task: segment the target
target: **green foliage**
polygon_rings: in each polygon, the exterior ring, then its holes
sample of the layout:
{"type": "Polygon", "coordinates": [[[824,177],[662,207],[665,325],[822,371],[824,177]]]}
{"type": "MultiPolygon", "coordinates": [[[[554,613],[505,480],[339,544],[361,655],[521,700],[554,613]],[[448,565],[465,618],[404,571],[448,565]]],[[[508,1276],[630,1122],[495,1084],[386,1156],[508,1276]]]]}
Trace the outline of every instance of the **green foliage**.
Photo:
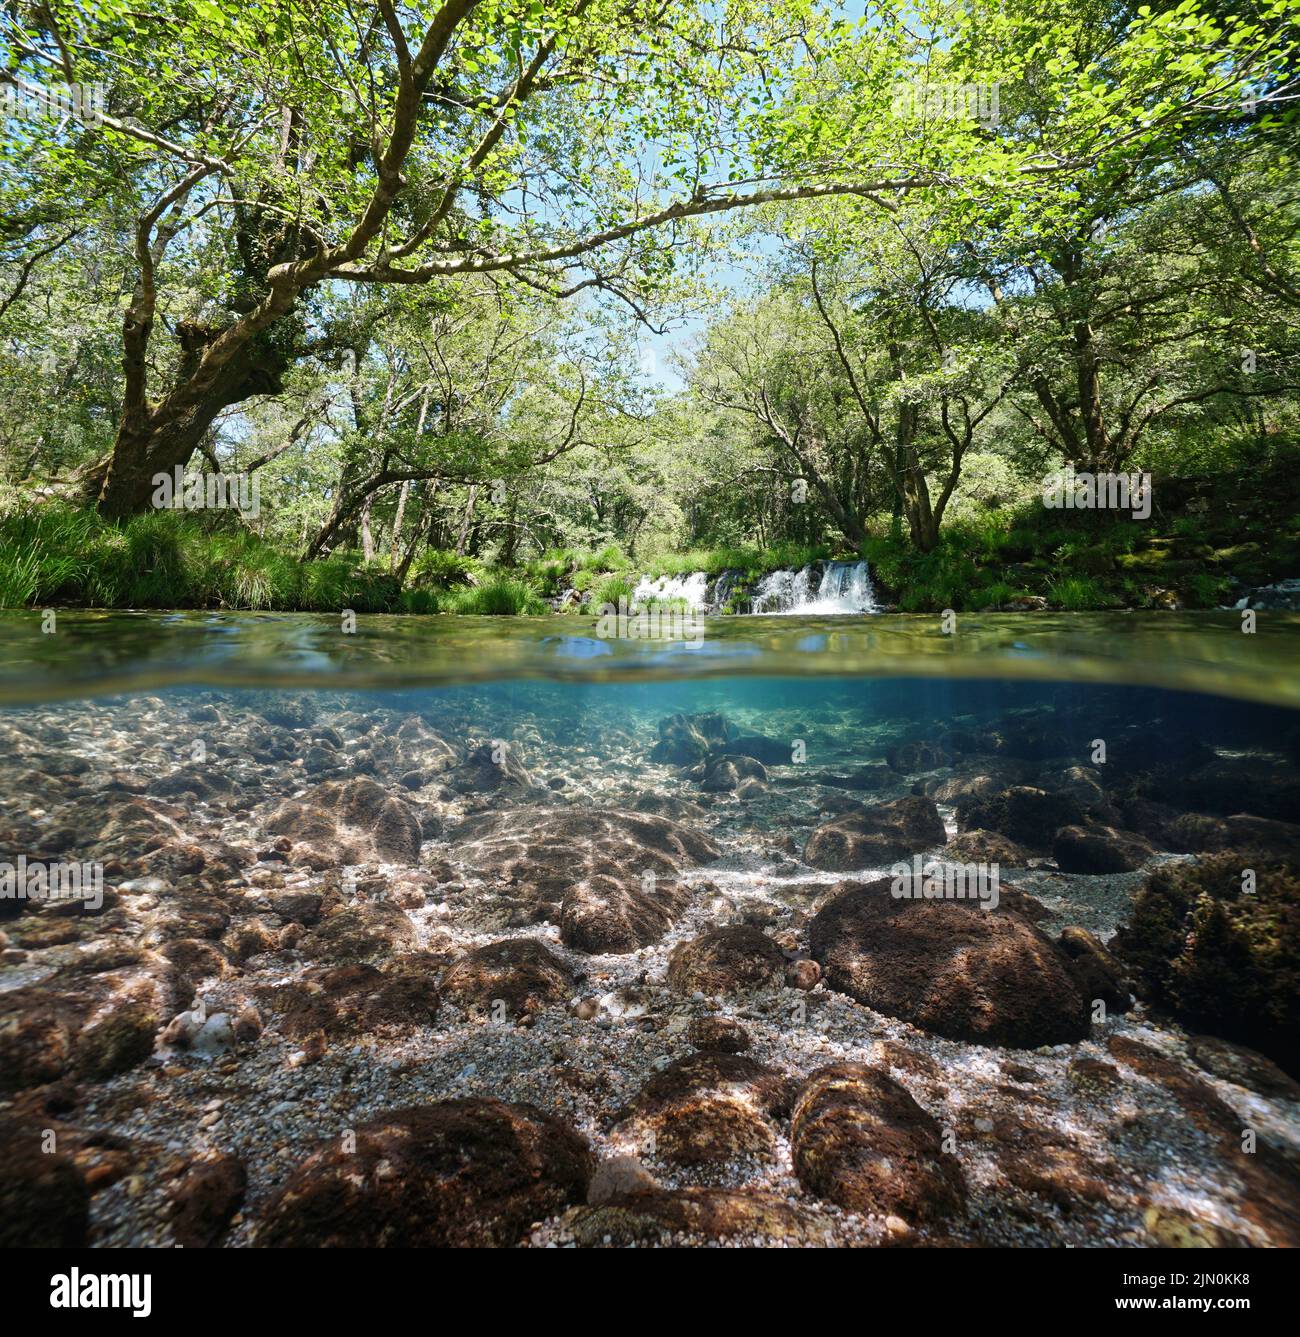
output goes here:
{"type": "Polygon", "coordinates": [[[1047,590],[1050,601],[1055,606],[1068,611],[1084,611],[1108,606],[1110,601],[1094,579],[1081,576],[1063,576],[1048,583],[1047,590]]]}
{"type": "Polygon", "coordinates": [[[429,549],[414,563],[409,574],[409,582],[412,587],[445,590],[470,584],[482,563],[476,558],[445,550],[429,549]]]}
{"type": "Polygon", "coordinates": [[[359,612],[389,611],[399,603],[396,581],[384,570],[365,568],[356,554],[337,553],[323,560],[303,564],[242,529],[222,527],[230,517],[199,518],[182,512],[155,511],[117,523],[51,502],[24,507],[11,502],[0,514],[0,599],[4,608],[74,603],[92,607],[140,608],[211,607],[328,611],[349,607],[359,612]]]}
{"type": "Polygon", "coordinates": [[[832,557],[834,551],[830,545],[802,545],[794,543],[783,543],[764,548],[748,546],[690,550],[657,558],[646,565],[644,573],[652,578],[687,575],[701,571],[713,578],[728,570],[741,571],[745,578],[752,579],[771,571],[783,569],[798,569],[812,562],[832,557]]]}
{"type": "Polygon", "coordinates": [[[623,574],[612,574],[601,579],[592,589],[592,601],[596,606],[606,605],[617,606],[621,599],[626,606],[631,604],[633,592],[637,583],[635,579],[623,574]]]}
{"type": "Polygon", "coordinates": [[[503,573],[493,573],[477,586],[450,592],[441,602],[439,610],[464,615],[504,615],[508,616],[539,615],[548,612],[547,605],[526,581],[503,573]]]}

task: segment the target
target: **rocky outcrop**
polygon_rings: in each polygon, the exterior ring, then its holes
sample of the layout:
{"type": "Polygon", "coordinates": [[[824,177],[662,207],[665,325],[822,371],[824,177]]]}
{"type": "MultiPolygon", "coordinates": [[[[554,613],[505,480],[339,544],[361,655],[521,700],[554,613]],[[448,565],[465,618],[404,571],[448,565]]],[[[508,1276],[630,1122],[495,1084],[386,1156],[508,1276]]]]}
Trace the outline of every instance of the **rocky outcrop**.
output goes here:
{"type": "Polygon", "coordinates": [[[342,782],[331,781],[321,784],[301,798],[282,803],[261,828],[265,837],[283,836],[290,840],[289,860],[322,870],[373,861],[407,865],[418,865],[422,835],[419,817],[412,805],[365,776],[342,782]]]}
{"type": "Polygon", "coordinates": [[[960,800],[957,809],[959,829],[964,832],[979,829],[995,831],[1007,836],[1037,854],[1051,851],[1056,832],[1063,827],[1081,822],[1084,817],[1084,805],[1071,795],[1051,793],[1031,786],[1012,786],[992,795],[960,800]]]}
{"type": "Polygon", "coordinates": [[[1097,874],[1106,874],[1135,871],[1155,853],[1153,846],[1141,836],[1098,823],[1089,823],[1085,825],[1070,825],[1060,828],[1053,837],[1052,852],[1058,866],[1063,872],[1097,874]]]}
{"type": "Polygon", "coordinates": [[[1293,861],[1262,863],[1250,870],[1254,889],[1248,890],[1245,859],[1240,855],[1222,854],[1199,864],[1173,864],[1153,871],[1136,898],[1130,919],[1112,943],[1116,954],[1134,971],[1141,995],[1168,1011],[1190,1028],[1244,1044],[1272,1058],[1293,1075],[1300,1074],[1300,866],[1293,861]]]}
{"type": "Polygon", "coordinates": [[[771,1158],[775,1145],[774,1116],[789,1111],[793,1085],[783,1075],[742,1055],[703,1050],[678,1060],[649,1078],[631,1104],[616,1116],[615,1136],[665,1163],[680,1166],[696,1166],[733,1161],[741,1157],[771,1158]]]}

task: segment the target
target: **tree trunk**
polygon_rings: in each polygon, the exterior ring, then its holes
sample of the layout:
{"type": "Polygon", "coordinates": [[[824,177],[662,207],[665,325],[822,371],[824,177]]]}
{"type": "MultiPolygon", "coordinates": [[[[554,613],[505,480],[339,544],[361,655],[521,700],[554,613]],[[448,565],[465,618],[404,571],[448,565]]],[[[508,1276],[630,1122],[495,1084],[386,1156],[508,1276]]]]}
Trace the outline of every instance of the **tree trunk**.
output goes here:
{"type": "Polygon", "coordinates": [[[457,556],[464,556],[476,505],[478,490],[478,483],[470,484],[468,495],[455,550],[457,556]]]}
{"type": "Polygon", "coordinates": [[[250,339],[206,379],[202,390],[191,373],[204,349],[220,332],[182,321],[177,330],[184,352],[181,387],[162,402],[137,413],[124,413],[111,453],[86,467],[77,478],[84,500],[109,517],[123,517],[151,509],[156,474],[171,474],[177,466],[184,468],[222,411],[255,396],[281,393],[283,387],[280,379],[288,364],[287,358],[275,352],[262,337],[250,339]]]}

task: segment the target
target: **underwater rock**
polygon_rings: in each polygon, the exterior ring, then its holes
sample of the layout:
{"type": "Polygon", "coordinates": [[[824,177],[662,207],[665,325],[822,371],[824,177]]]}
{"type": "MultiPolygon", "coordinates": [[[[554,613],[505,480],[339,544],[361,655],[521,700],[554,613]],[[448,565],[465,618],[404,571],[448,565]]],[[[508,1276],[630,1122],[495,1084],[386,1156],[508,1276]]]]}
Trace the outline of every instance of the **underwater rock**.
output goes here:
{"type": "Polygon", "coordinates": [[[959,829],[963,832],[976,829],[992,830],[1012,838],[1033,852],[1045,853],[1051,849],[1056,832],[1063,827],[1081,822],[1085,816],[1083,807],[1075,797],[1063,794],[1052,794],[1032,786],[1011,786],[994,795],[977,797],[959,801],[957,811],[959,829]]]}
{"type": "Polygon", "coordinates": [[[804,991],[810,991],[816,987],[822,976],[821,966],[811,958],[799,958],[788,963],[785,970],[785,984],[789,987],[804,991]]]}
{"type": "Polygon", "coordinates": [[[1228,1105],[1207,1081],[1151,1046],[1119,1034],[1107,1038],[1107,1049],[1121,1064],[1164,1091],[1181,1113],[1210,1140],[1225,1163],[1232,1166],[1242,1185],[1236,1210],[1264,1236],[1268,1247],[1300,1247],[1300,1161],[1289,1145],[1261,1136],[1252,1153],[1243,1155],[1242,1131],[1254,1122],[1228,1105]]]}
{"type": "Polygon", "coordinates": [[[772,1158],[775,1145],[774,1117],[789,1111],[793,1088],[789,1078],[745,1056],[714,1051],[700,1051],[679,1059],[648,1079],[630,1105],[616,1115],[614,1135],[642,1147],[652,1147],[654,1158],[675,1166],[696,1166],[729,1162],[741,1157],[772,1158]]]}
{"type": "Polygon", "coordinates": [[[1031,857],[1029,852],[1009,837],[997,832],[980,829],[975,829],[962,832],[952,838],[944,848],[942,856],[945,860],[958,863],[978,862],[1016,867],[1026,867],[1031,857]]]}
{"type": "Polygon", "coordinates": [[[687,1041],[698,1051],[710,1051],[733,1054],[747,1051],[751,1046],[750,1035],[740,1023],[722,1016],[695,1017],[688,1026],[687,1041]]]}
{"type": "Polygon", "coordinates": [[[938,744],[926,741],[914,741],[891,746],[886,753],[886,763],[893,770],[905,772],[928,771],[947,764],[948,756],[938,744]]]}
{"type": "Polygon", "coordinates": [[[934,801],[920,796],[909,796],[851,812],[821,825],[810,836],[804,850],[804,862],[815,868],[834,871],[846,871],[869,867],[886,861],[907,858],[945,842],[946,832],[934,801]]]}
{"type": "Polygon", "coordinates": [[[48,989],[34,987],[10,990],[0,996],[0,1092],[14,1092],[56,1081],[65,1073],[74,1035],[94,1004],[48,989]]]}
{"type": "Polygon", "coordinates": [[[638,797],[630,806],[632,811],[669,818],[677,823],[703,820],[707,815],[705,809],[696,803],[669,795],[653,794],[646,794],[638,797]]]}
{"type": "Polygon", "coordinates": [[[325,781],[302,798],[284,802],[262,826],[262,836],[286,836],[292,840],[291,861],[322,869],[373,861],[418,865],[422,834],[416,810],[404,799],[390,795],[382,786],[362,775],[346,782],[325,781]]]}
{"type": "Polygon", "coordinates": [[[966,1189],[956,1157],[943,1153],[938,1123],[917,1104],[906,1089],[884,1073],[861,1063],[845,1062],[815,1070],[798,1094],[791,1122],[791,1146],[796,1177],[806,1190],[852,1211],[898,1216],[913,1224],[935,1222],[963,1209],[966,1189]]]}
{"type": "Polygon", "coordinates": [[[1171,764],[1141,775],[1142,796],[1173,804],[1182,809],[1223,815],[1244,813],[1289,822],[1300,812],[1300,773],[1294,765],[1263,756],[1245,755],[1217,758],[1195,769],[1171,764]]]}
{"type": "Polygon", "coordinates": [[[96,833],[86,848],[88,856],[109,866],[112,861],[132,875],[148,875],[154,872],[152,853],[171,841],[184,842],[185,832],[181,824],[186,818],[185,810],[160,802],[117,792],[108,792],[90,796],[71,805],[66,817],[77,832],[96,833]]]}
{"type": "Polygon", "coordinates": [[[171,1191],[171,1224],[176,1243],[185,1248],[210,1248],[218,1243],[243,1201],[247,1183],[247,1171],[239,1157],[230,1153],[213,1153],[190,1164],[171,1191]]]}
{"type": "Polygon", "coordinates": [[[588,1186],[587,1205],[597,1206],[613,1199],[629,1195],[652,1192],[658,1189],[658,1183],[636,1156],[620,1155],[601,1160],[597,1165],[588,1186]]]}
{"type": "Polygon", "coordinates": [[[168,941],[158,948],[159,954],[170,963],[174,971],[174,997],[188,1000],[196,995],[205,981],[225,979],[236,974],[237,968],[221,945],[195,939],[181,938],[168,941]]]}
{"type": "Polygon", "coordinates": [[[730,734],[736,732],[721,714],[710,712],[694,715],[676,714],[660,720],[657,726],[659,739],[649,754],[649,761],[682,766],[692,765],[726,743],[730,734]]]}
{"type": "Polygon", "coordinates": [[[730,792],[736,789],[744,779],[767,780],[767,772],[762,763],[746,756],[728,754],[712,754],[702,765],[687,772],[688,778],[699,781],[702,791],[711,793],[730,792]]]}
{"type": "Polygon", "coordinates": [[[670,955],[667,971],[667,982],[674,988],[685,993],[728,994],[778,987],[782,982],[786,964],[784,954],[774,941],[757,928],[746,925],[733,925],[710,930],[696,938],[679,944],[670,955]]]}
{"type": "Polygon", "coordinates": [[[417,761],[419,769],[426,774],[439,774],[454,768],[459,760],[459,753],[456,747],[418,715],[407,716],[392,735],[400,754],[407,759],[417,761]]]}
{"type": "Polygon", "coordinates": [[[1300,1103],[1300,1084],[1267,1057],[1247,1047],[1207,1035],[1192,1035],[1188,1042],[1189,1053],[1199,1067],[1215,1076],[1271,1098],[1300,1103]]]}
{"type": "Polygon", "coordinates": [[[257,997],[277,1018],[281,1033],[292,1040],[302,1040],[318,1032],[331,1039],[367,1033],[386,1026],[430,1025],[438,1017],[439,996],[433,982],[439,961],[426,953],[409,953],[385,962],[382,967],[363,963],[309,969],[287,983],[258,988],[257,997]]]}
{"type": "Polygon", "coordinates": [[[397,906],[378,899],[342,907],[317,923],[299,943],[299,950],[309,959],[336,964],[347,964],[376,959],[386,959],[404,949],[415,948],[417,941],[416,930],[407,915],[397,906]]]}
{"type": "Polygon", "coordinates": [[[135,969],[130,961],[110,952],[106,970],[93,970],[93,959],[82,958],[82,970],[68,969],[51,981],[0,991],[0,1092],[15,1092],[54,1082],[71,1073],[96,1081],[133,1068],[150,1056],[168,995],[167,980],[162,974],[135,969]]]}
{"type": "Polygon", "coordinates": [[[1119,930],[1112,947],[1135,973],[1141,996],[1166,1009],[1188,1027],[1250,1046],[1274,1060],[1292,1075],[1300,1074],[1300,868],[1295,861],[1247,864],[1241,853],[1213,856],[1200,863],[1171,865],[1154,870],[1136,897],[1129,922],[1119,930]],[[1246,890],[1245,869],[1253,873],[1254,891],[1246,890]]]}
{"type": "Polygon", "coordinates": [[[58,1247],[81,1248],[86,1246],[90,1194],[83,1174],[71,1157],[61,1152],[46,1152],[41,1128],[8,1121],[0,1126],[0,1143],[5,1153],[0,1159],[0,1248],[58,1247]]]}
{"type": "Polygon", "coordinates": [[[316,719],[315,704],[305,695],[267,694],[259,700],[250,699],[247,704],[258,712],[268,723],[288,729],[308,728],[316,719]]]}
{"type": "Polygon", "coordinates": [[[1058,866],[1063,872],[1102,874],[1134,871],[1156,852],[1151,844],[1141,836],[1117,830],[1112,827],[1090,822],[1086,825],[1068,825],[1056,831],[1051,850],[1058,866]]]}
{"type": "Polygon", "coordinates": [[[153,1052],[155,1037],[161,1023],[158,1013],[147,1005],[139,1002],[125,1002],[89,1024],[78,1034],[72,1048],[71,1060],[73,1069],[81,1076],[89,1080],[101,1080],[129,1070],[150,1057],[153,1052]]]}
{"type": "Polygon", "coordinates": [[[284,921],[299,924],[311,928],[321,919],[322,897],[318,892],[283,891],[270,894],[267,899],[274,914],[284,921]]]}
{"type": "Polygon", "coordinates": [[[1148,1205],[1143,1214],[1143,1227],[1153,1247],[1169,1249],[1225,1249],[1250,1247],[1249,1243],[1239,1235],[1213,1223],[1167,1207],[1168,1206],[1148,1205]]]}
{"type": "Polygon", "coordinates": [[[1122,1014],[1127,1011],[1132,1000],[1133,987],[1128,972],[1121,961],[1110,952],[1095,935],[1078,926],[1069,926],[1062,931],[1056,943],[1067,960],[1069,970],[1085,1000],[1091,1005],[1097,1000],[1102,1001],[1109,1012],[1122,1014]]]}
{"type": "Polygon", "coordinates": [[[596,1247],[606,1243],[620,1247],[643,1242],[667,1242],[671,1236],[686,1235],[736,1242],[774,1240],[792,1244],[825,1244],[828,1224],[811,1211],[772,1192],[711,1187],[695,1187],[624,1194],[574,1212],[570,1223],[576,1242],[583,1247],[596,1247]]]}
{"type": "Polygon", "coordinates": [[[823,967],[827,985],[874,1009],[950,1039],[1027,1048],[1080,1040],[1089,1033],[1088,1011],[1059,948],[1025,918],[1010,908],[987,911],[971,900],[894,899],[891,878],[865,884],[850,884],[815,916],[809,926],[810,953],[823,967]]]}
{"type": "Polygon", "coordinates": [[[499,741],[480,743],[470,751],[464,762],[448,772],[445,777],[446,786],[457,794],[519,794],[534,788],[533,777],[520,760],[514,747],[508,743],[499,741]]]}
{"type": "Polygon", "coordinates": [[[473,949],[451,966],[442,980],[442,995],[467,1011],[491,1013],[499,1001],[504,1005],[506,1014],[514,1020],[568,999],[574,987],[574,978],[563,962],[540,941],[528,938],[495,942],[473,949]]]}
{"type": "Polygon", "coordinates": [[[566,1124],[526,1104],[509,1104],[493,1099],[462,1099],[394,1110],[355,1129],[355,1148],[346,1136],[332,1140],[305,1160],[267,1206],[255,1241],[263,1247],[508,1247],[515,1244],[533,1222],[584,1201],[594,1162],[586,1141],[566,1124]]]}
{"type": "Polygon", "coordinates": [[[1203,813],[1182,812],[1168,805],[1148,800],[1133,799],[1123,805],[1124,824],[1151,840],[1158,849],[1181,853],[1215,852],[1230,849],[1255,849],[1267,854],[1300,855],[1300,824],[1241,813],[1225,816],[1203,813]]]}
{"type": "Polygon", "coordinates": [[[667,818],[613,809],[566,808],[478,815],[462,824],[455,833],[463,863],[483,875],[494,877],[536,904],[538,914],[559,922],[564,945],[589,953],[628,952],[658,940],[686,906],[688,895],[680,879],[684,868],[719,858],[721,851],[711,839],[667,818]]]}

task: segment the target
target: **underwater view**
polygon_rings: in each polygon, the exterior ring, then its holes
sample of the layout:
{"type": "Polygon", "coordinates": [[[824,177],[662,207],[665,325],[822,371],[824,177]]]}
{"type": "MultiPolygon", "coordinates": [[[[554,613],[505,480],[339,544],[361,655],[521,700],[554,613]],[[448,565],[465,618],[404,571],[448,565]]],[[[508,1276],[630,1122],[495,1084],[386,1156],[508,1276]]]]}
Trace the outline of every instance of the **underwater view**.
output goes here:
{"type": "MultiPolygon", "coordinates": [[[[383,1323],[393,1300],[432,1300],[443,1278],[404,1250],[864,1249],[866,1295],[993,1323],[1050,1296],[1074,1312],[1296,1309],[1283,1251],[1300,1245],[1300,24],[1300,0],[6,0],[0,7],[0,1248],[46,1251],[5,1273],[5,1313],[216,1323],[383,1323]]],[[[535,1287],[486,1290],[537,1309],[535,1287]]]]}
{"type": "Polygon", "coordinates": [[[1080,613],[1034,635],[1009,616],[945,636],[932,619],[712,618],[697,643],[603,639],[591,619],[470,620],[439,633],[362,618],[353,634],[302,615],[67,615],[61,669],[41,660],[51,641],[12,617],[0,728],[0,833],[24,859],[4,866],[0,1027],[8,1204],[45,1241],[103,1246],[674,1246],[1292,1247],[1299,1238],[1300,711],[1280,677],[1300,647],[1300,617],[1275,616],[1266,635],[1242,636],[1239,618],[1124,621],[1080,613]],[[77,685],[90,672],[135,678],[105,695],[77,685]]]}

